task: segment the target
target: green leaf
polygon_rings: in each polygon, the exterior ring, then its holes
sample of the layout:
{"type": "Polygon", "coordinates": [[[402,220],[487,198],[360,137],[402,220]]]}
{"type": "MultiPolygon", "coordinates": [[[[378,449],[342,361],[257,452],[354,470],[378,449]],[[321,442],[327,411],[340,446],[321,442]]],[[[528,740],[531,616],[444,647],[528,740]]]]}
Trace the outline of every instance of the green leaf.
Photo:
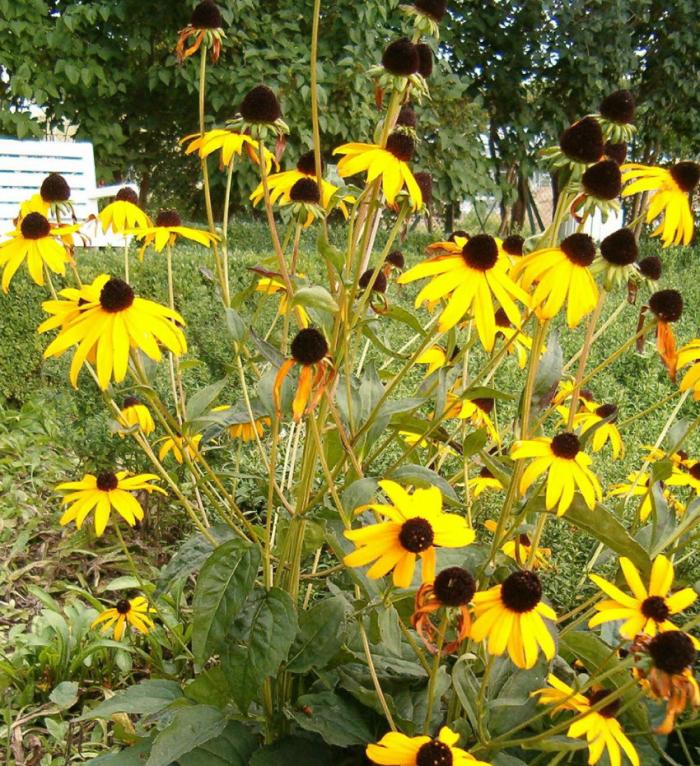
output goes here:
{"type": "Polygon", "coordinates": [[[206,742],[178,759],[178,766],[248,766],[251,757],[257,748],[257,739],[242,723],[235,721],[230,721],[222,733],[206,742]]]}
{"type": "Polygon", "coordinates": [[[148,679],[119,692],[109,699],[104,701],[78,718],[79,721],[97,718],[108,718],[115,713],[146,714],[158,713],[173,702],[182,698],[183,694],[179,684],[173,681],[158,679],[148,679]]]}
{"type": "Polygon", "coordinates": [[[348,747],[354,745],[365,745],[374,739],[373,729],[369,725],[365,711],[356,703],[333,692],[320,692],[322,693],[304,695],[298,698],[297,704],[300,709],[292,713],[295,720],[302,729],[318,733],[328,744],[340,747],[348,747]]]}
{"type": "Polygon", "coordinates": [[[73,706],[78,699],[79,686],[77,682],[64,681],[58,684],[50,693],[49,698],[55,705],[62,709],[67,709],[73,706]]]}
{"type": "Polygon", "coordinates": [[[342,274],[345,260],[344,254],[330,244],[327,239],[322,228],[317,239],[317,250],[324,260],[329,263],[334,267],[338,274],[342,274]]]}
{"type": "Polygon", "coordinates": [[[210,556],[204,564],[197,580],[193,602],[192,646],[196,661],[201,664],[224,645],[228,628],[252,590],[260,564],[260,552],[257,547],[238,539],[234,539],[222,544],[210,556]]]}
{"type": "Polygon", "coordinates": [[[125,748],[118,752],[104,754],[90,760],[91,766],[144,766],[148,755],[152,746],[152,738],[147,738],[130,747],[125,748]]]}
{"type": "Polygon", "coordinates": [[[228,653],[227,670],[235,682],[234,691],[236,702],[244,714],[264,679],[276,674],[280,665],[287,657],[298,630],[296,611],[291,597],[283,590],[275,587],[261,594],[250,611],[249,623],[243,635],[245,647],[235,647],[228,653]]]}
{"type": "Polygon", "coordinates": [[[339,597],[332,597],[321,600],[301,616],[299,633],[291,651],[287,667],[291,672],[304,673],[316,668],[322,668],[337,654],[343,643],[345,632],[345,605],[339,597]]]}
{"type": "Polygon", "coordinates": [[[172,719],[168,726],[156,736],[146,766],[170,766],[183,756],[220,735],[226,726],[227,720],[220,710],[206,705],[197,705],[180,708],[174,711],[172,719]]]}
{"type": "Polygon", "coordinates": [[[421,487],[426,487],[437,486],[444,496],[455,502],[459,502],[454,490],[446,480],[435,472],[423,466],[415,464],[408,464],[398,468],[387,477],[397,482],[406,484],[409,483],[421,487]]]}
{"type": "Polygon", "coordinates": [[[238,312],[234,308],[226,307],[225,312],[226,324],[230,334],[234,341],[241,342],[245,340],[248,332],[248,328],[245,322],[238,312]]]}
{"type": "Polygon", "coordinates": [[[547,341],[545,353],[540,357],[535,380],[532,401],[533,407],[537,410],[547,405],[552,399],[562,375],[563,363],[563,353],[556,332],[551,332],[547,341]]]}
{"type": "Polygon", "coordinates": [[[397,305],[392,305],[388,311],[382,315],[382,319],[392,319],[407,325],[417,333],[422,336],[426,336],[426,332],[414,314],[397,305]]]}
{"type": "Polygon", "coordinates": [[[336,760],[332,750],[324,743],[317,739],[307,739],[295,736],[288,736],[282,738],[271,745],[266,746],[254,753],[250,761],[250,766],[276,766],[296,764],[300,766],[307,764],[313,764],[313,766],[334,766],[336,760]]]}
{"type": "Polygon", "coordinates": [[[465,712],[470,725],[474,731],[478,731],[479,723],[479,716],[477,712],[477,701],[480,687],[480,683],[472,669],[472,661],[461,657],[455,664],[452,673],[452,680],[455,691],[460,702],[465,712]]]}
{"type": "Polygon", "coordinates": [[[695,499],[689,503],[684,514],[678,522],[677,527],[662,538],[655,546],[650,554],[651,558],[655,558],[659,554],[664,552],[669,545],[676,541],[681,540],[686,533],[695,528],[700,518],[700,499],[695,499]]]}
{"type": "Polygon", "coordinates": [[[315,308],[332,314],[337,312],[339,308],[336,302],[327,289],[321,286],[312,286],[308,287],[303,287],[296,291],[293,297],[292,305],[300,305],[309,308],[315,308]]]}
{"type": "Polygon", "coordinates": [[[226,386],[228,381],[224,378],[198,391],[191,397],[187,403],[187,420],[192,421],[207,412],[213,403],[218,397],[226,386]]]}

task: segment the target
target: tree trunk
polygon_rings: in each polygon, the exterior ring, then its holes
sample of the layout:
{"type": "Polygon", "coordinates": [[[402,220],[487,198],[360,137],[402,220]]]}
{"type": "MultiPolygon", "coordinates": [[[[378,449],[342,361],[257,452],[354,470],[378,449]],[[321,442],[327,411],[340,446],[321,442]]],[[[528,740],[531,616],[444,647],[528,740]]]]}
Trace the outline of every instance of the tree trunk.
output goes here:
{"type": "Polygon", "coordinates": [[[454,212],[455,204],[450,200],[445,207],[444,228],[447,233],[454,231],[455,210],[454,212]]]}
{"type": "Polygon", "coordinates": [[[143,209],[145,209],[147,205],[150,183],[151,175],[149,171],[144,171],[140,181],[139,198],[139,206],[143,209]]]}

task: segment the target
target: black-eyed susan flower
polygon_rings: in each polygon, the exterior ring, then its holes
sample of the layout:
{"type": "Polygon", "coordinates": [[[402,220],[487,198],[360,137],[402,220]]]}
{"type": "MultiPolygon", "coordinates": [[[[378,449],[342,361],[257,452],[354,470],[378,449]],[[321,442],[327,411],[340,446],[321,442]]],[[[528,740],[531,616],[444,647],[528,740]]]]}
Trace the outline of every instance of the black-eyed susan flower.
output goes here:
{"type": "Polygon", "coordinates": [[[438,345],[433,345],[421,353],[415,360],[415,364],[427,365],[425,376],[427,377],[443,367],[447,365],[448,359],[445,349],[438,345]]]}
{"type": "MultiPolygon", "coordinates": [[[[255,288],[256,291],[266,295],[279,295],[279,314],[285,315],[291,311],[296,309],[299,322],[302,327],[308,327],[310,323],[310,318],[303,306],[291,306],[287,292],[287,287],[281,279],[274,276],[266,276],[258,279],[255,288]]],[[[302,273],[297,276],[303,277],[302,273]]]]}
{"type": "MultiPolygon", "coordinates": [[[[151,434],[155,429],[155,423],[148,407],[135,397],[131,396],[125,398],[119,413],[118,422],[124,429],[129,430],[133,428],[137,428],[145,435],[151,434]]],[[[120,432],[120,436],[124,436],[124,432],[120,432]]]]}
{"type": "Polygon", "coordinates": [[[203,434],[195,434],[190,436],[176,435],[166,437],[160,440],[160,446],[158,455],[160,460],[164,460],[170,453],[178,464],[183,464],[186,456],[191,462],[199,458],[199,445],[202,439],[203,434]]]}
{"type": "Polygon", "coordinates": [[[383,268],[383,272],[388,279],[394,271],[399,272],[403,271],[405,264],[405,258],[403,254],[400,250],[396,250],[389,253],[386,258],[383,268]]]}
{"type": "MultiPolygon", "coordinates": [[[[317,181],[314,151],[308,151],[299,158],[295,169],[270,175],[267,180],[271,204],[279,202],[283,205],[290,204],[294,201],[291,192],[299,181],[317,181]]],[[[339,188],[322,178],[320,193],[320,203],[324,210],[329,211],[331,200],[339,188]]],[[[264,199],[264,188],[261,182],[250,195],[250,199],[255,206],[264,199]]],[[[339,208],[347,218],[348,213],[347,206],[341,202],[339,208]]]]}
{"type": "Polygon", "coordinates": [[[692,489],[696,495],[700,495],[700,462],[696,461],[687,461],[687,465],[684,470],[678,470],[672,469],[671,475],[664,480],[665,485],[669,487],[688,487],[692,489]]]}
{"type": "Polygon", "coordinates": [[[98,215],[102,229],[105,233],[111,228],[114,233],[123,234],[128,230],[149,228],[152,224],[149,218],[138,205],[138,196],[134,190],[129,187],[123,187],[117,194],[113,202],[109,203],[98,215]]]}
{"type": "Polygon", "coordinates": [[[682,631],[675,630],[659,633],[654,638],[639,635],[630,649],[635,655],[642,654],[643,660],[636,666],[635,670],[642,680],[642,686],[653,699],[666,701],[667,705],[666,714],[662,722],[655,730],[657,734],[668,735],[673,730],[676,717],[688,707],[696,708],[700,707],[700,689],[693,673],[693,667],[697,654],[692,638],[682,631]]]}
{"type": "Polygon", "coordinates": [[[493,490],[502,490],[503,487],[501,483],[487,467],[482,467],[477,475],[468,480],[468,487],[471,494],[475,499],[485,492],[493,490]]]}
{"type": "Polygon", "coordinates": [[[538,576],[533,571],[523,570],[512,573],[502,583],[482,592],[476,593],[473,599],[475,616],[470,635],[473,640],[479,642],[488,639],[487,650],[490,655],[499,656],[507,652],[514,664],[520,668],[530,668],[535,665],[540,650],[549,661],[554,658],[556,652],[554,640],[548,626],[548,621],[556,621],[556,613],[542,600],[542,587],[538,576]]]}
{"type": "MultiPolygon", "coordinates": [[[[242,156],[244,148],[248,156],[255,164],[259,164],[259,143],[246,134],[240,133],[232,129],[222,128],[216,128],[202,134],[198,133],[185,136],[180,143],[190,142],[185,150],[186,155],[197,152],[201,158],[205,158],[220,150],[220,167],[225,168],[231,164],[236,156],[242,156]]],[[[273,165],[278,165],[275,155],[269,150],[265,148],[264,153],[266,164],[266,172],[270,172],[273,165]]]]}
{"type": "Polygon", "coordinates": [[[597,478],[590,469],[592,460],[582,449],[578,437],[570,432],[562,432],[551,438],[543,437],[515,442],[511,450],[511,456],[514,460],[533,459],[522,475],[519,487],[521,493],[525,493],[535,480],[542,475],[547,474],[545,502],[546,508],[550,510],[557,506],[557,516],[563,515],[573,502],[574,494],[577,488],[589,509],[593,510],[596,502],[602,499],[602,488],[597,478]]]}
{"type": "Polygon", "coordinates": [[[512,273],[514,278],[519,278],[522,286],[528,292],[535,283],[536,287],[531,297],[531,304],[540,319],[550,319],[556,316],[566,301],[567,305],[567,324],[572,328],[579,324],[582,318],[595,308],[598,298],[598,288],[589,269],[595,258],[596,252],[595,244],[589,235],[582,233],[575,233],[565,238],[558,247],[543,248],[525,256],[514,265],[512,273]]]}
{"type": "Polygon", "coordinates": [[[567,732],[567,736],[573,738],[585,738],[588,744],[589,754],[588,764],[597,764],[606,750],[611,764],[621,765],[623,751],[633,766],[640,766],[639,757],[633,745],[625,734],[617,717],[620,703],[616,699],[594,711],[590,708],[599,704],[612,692],[608,690],[600,689],[582,694],[550,674],[547,679],[550,686],[533,692],[533,696],[538,696],[541,704],[554,706],[554,713],[570,710],[584,716],[578,720],[573,722],[567,732]]]}
{"type": "MultiPolygon", "coordinates": [[[[591,448],[593,452],[599,452],[605,447],[606,443],[610,443],[613,459],[620,459],[624,457],[625,449],[623,441],[615,422],[617,418],[618,409],[615,404],[603,404],[584,402],[582,409],[574,415],[572,427],[579,430],[582,435],[595,428],[591,441],[591,448]]],[[[564,423],[568,420],[569,410],[568,406],[561,406],[556,408],[564,423]]]]}
{"type": "Polygon", "coordinates": [[[370,509],[389,520],[356,529],[347,530],[344,535],[358,547],[355,551],[345,556],[344,563],[350,567],[358,567],[374,562],[366,574],[372,579],[379,579],[393,569],[393,582],[396,587],[408,588],[412,582],[417,558],[422,558],[422,582],[432,582],[435,577],[435,547],[463,547],[472,543],[475,535],[464,517],[442,511],[442,494],[438,488],[416,489],[412,495],[394,481],[384,480],[378,483],[392,504],[369,504],[356,509],[356,513],[370,509]]]}
{"type": "Polygon", "coordinates": [[[471,617],[468,607],[476,590],[476,583],[473,577],[466,569],[456,566],[442,570],[432,582],[423,583],[416,594],[414,611],[411,620],[414,628],[430,652],[436,655],[438,651],[438,643],[442,642],[442,654],[447,655],[458,649],[464,639],[468,637],[471,625],[471,617]],[[439,637],[439,628],[430,617],[442,609],[449,615],[456,613],[455,635],[448,641],[445,636],[439,637]]]}
{"type": "Polygon", "coordinates": [[[607,147],[609,142],[629,142],[634,135],[635,129],[632,123],[635,114],[636,104],[633,94],[629,90],[621,89],[608,94],[600,103],[598,116],[606,141],[606,155],[608,152],[607,147]]]}
{"type": "MultiPolygon", "coordinates": [[[[506,556],[512,559],[521,567],[525,566],[532,555],[532,569],[552,569],[551,558],[551,549],[542,547],[537,547],[533,552],[532,543],[529,536],[525,533],[518,533],[515,538],[509,540],[502,545],[501,550],[506,556]]],[[[484,526],[492,533],[497,532],[497,523],[493,520],[488,520],[484,521],[484,526]]]]}
{"type": "Polygon", "coordinates": [[[638,256],[638,245],[633,232],[627,228],[622,228],[605,237],[600,244],[600,258],[599,267],[603,273],[605,289],[610,290],[615,286],[619,286],[627,282],[634,275],[636,270],[635,266],[638,256]]]}
{"type": "Polygon", "coordinates": [[[667,370],[670,378],[675,382],[677,369],[678,359],[675,336],[671,325],[681,318],[684,306],[683,298],[680,292],[673,289],[657,290],[649,297],[648,307],[658,320],[656,326],[656,343],[657,351],[667,370]]]}
{"type": "Polygon", "coordinates": [[[327,212],[321,204],[321,194],[317,181],[309,176],[298,180],[290,189],[287,202],[280,198],[279,203],[281,207],[290,206],[295,219],[306,228],[315,220],[324,218],[327,212]]]}
{"type": "Polygon", "coordinates": [[[173,210],[163,210],[157,215],[154,225],[128,230],[127,233],[132,234],[143,242],[140,252],[142,256],[148,246],[153,245],[156,252],[160,252],[167,246],[173,246],[178,237],[183,237],[206,247],[210,246],[217,238],[209,232],[182,225],[182,221],[178,213],[173,210]]]}
{"type": "Polygon", "coordinates": [[[599,120],[590,115],[570,125],[561,135],[558,146],[550,147],[542,151],[542,155],[551,163],[554,168],[569,167],[574,173],[579,174],[589,165],[601,159],[604,153],[604,136],[599,120]]]}
{"type": "Polygon", "coordinates": [[[603,221],[607,220],[611,212],[619,213],[620,205],[617,198],[621,190],[622,184],[620,168],[617,162],[608,158],[603,158],[590,166],[582,173],[580,181],[580,193],[571,204],[570,209],[571,214],[579,221],[598,211],[603,221]]]}
{"type": "Polygon", "coordinates": [[[439,38],[439,25],[447,12],[447,4],[446,0],[417,0],[416,2],[403,5],[399,7],[405,14],[413,19],[414,26],[415,30],[423,35],[428,35],[434,38],[439,38]]]}
{"type": "Polygon", "coordinates": [[[114,639],[118,641],[124,636],[127,626],[131,626],[139,632],[145,635],[155,626],[148,613],[153,611],[144,597],[137,597],[133,599],[120,599],[113,608],[105,609],[91,624],[92,629],[98,626],[103,634],[113,631],[114,639]]]}
{"type": "Polygon", "coordinates": [[[380,766],[489,766],[487,762],[479,761],[467,752],[455,746],[459,739],[459,734],[446,727],[442,727],[437,738],[426,736],[409,737],[399,732],[387,732],[377,744],[369,744],[366,749],[366,755],[371,762],[380,766]]]}
{"type": "Polygon", "coordinates": [[[669,453],[665,450],[653,445],[641,445],[646,452],[645,460],[652,462],[664,460],[670,460],[673,465],[677,468],[690,468],[695,461],[691,459],[686,451],[682,449],[674,452],[669,453]]]}
{"type": "Polygon", "coordinates": [[[136,491],[157,492],[166,494],[164,490],[151,482],[159,480],[155,474],[141,474],[132,476],[126,471],[112,472],[106,471],[96,475],[86,474],[81,481],[66,482],[57,486],[57,491],[65,494],[61,503],[67,506],[60,520],[60,525],[64,526],[74,521],[79,530],[90,511],[95,510],[95,530],[98,537],[104,533],[113,508],[131,527],[143,518],[144,514],[140,504],[132,493],[136,491]]]}
{"type": "Polygon", "coordinates": [[[289,132],[289,128],[282,118],[282,111],[280,103],[274,91],[264,84],[258,84],[248,91],[240,104],[238,114],[228,123],[231,128],[241,133],[250,133],[255,139],[262,139],[270,132],[279,137],[289,132]]]}
{"type": "Polygon", "coordinates": [[[281,390],[285,379],[294,366],[298,365],[300,369],[299,379],[292,405],[294,422],[298,422],[305,413],[310,413],[317,405],[324,391],[334,376],[334,369],[328,355],[329,350],[327,341],[318,329],[311,327],[300,329],[291,344],[291,357],[283,362],[279,369],[274,382],[273,395],[277,417],[281,415],[281,390]]]}
{"type": "Polygon", "coordinates": [[[29,199],[21,204],[20,211],[20,220],[34,211],[46,217],[52,212],[57,215],[64,211],[73,214],[73,209],[70,202],[71,190],[69,184],[61,174],[51,173],[44,178],[38,192],[29,199]]]}
{"type": "Polygon", "coordinates": [[[438,255],[417,265],[399,277],[398,284],[404,284],[427,277],[433,277],[430,282],[419,292],[415,303],[417,308],[425,302],[434,303],[449,296],[448,301],[439,318],[437,331],[444,332],[456,325],[468,312],[472,312],[479,337],[484,348],[489,352],[493,348],[496,332],[494,302],[502,308],[511,322],[516,325],[520,324],[521,316],[515,300],[528,304],[529,297],[508,275],[509,262],[492,236],[481,234],[468,239],[461,248],[459,243],[442,242],[444,255],[438,255]]]}
{"type": "MultiPolygon", "coordinates": [[[[650,484],[651,480],[650,473],[635,471],[628,474],[624,482],[613,484],[608,491],[608,497],[638,497],[643,498],[638,510],[640,521],[645,522],[651,513],[653,507],[653,503],[650,484]]],[[[679,512],[682,508],[667,488],[663,488],[663,495],[667,503],[679,512]]]]}
{"type": "Polygon", "coordinates": [[[650,223],[663,214],[662,220],[652,232],[652,236],[661,236],[664,248],[672,245],[689,244],[693,237],[694,223],[689,196],[700,180],[700,165],[694,162],[682,161],[669,168],[663,168],[633,163],[622,165],[623,180],[627,185],[621,194],[624,198],[641,192],[653,192],[647,208],[646,221],[650,223]]]}
{"type": "Polygon", "coordinates": [[[222,37],[225,37],[223,30],[223,21],[220,10],[213,0],[203,0],[193,9],[189,24],[180,31],[176,48],[176,56],[180,63],[197,52],[203,44],[211,50],[212,63],[216,63],[220,57],[222,37]],[[191,38],[195,38],[192,44],[187,47],[191,38]]]}
{"type": "Polygon", "coordinates": [[[472,425],[477,429],[485,429],[492,440],[498,445],[500,445],[500,437],[496,428],[490,416],[494,406],[494,399],[490,398],[482,397],[481,398],[467,399],[462,400],[459,410],[455,417],[462,420],[469,420],[472,425]]]}
{"type": "Polygon", "coordinates": [[[48,269],[56,274],[65,275],[65,266],[72,261],[66,247],[55,237],[67,236],[78,230],[80,226],[52,226],[44,215],[38,212],[31,212],[22,218],[17,229],[8,234],[9,239],[0,244],[0,266],[3,270],[2,279],[2,290],[7,294],[12,279],[21,264],[26,261],[28,271],[33,281],[39,285],[44,285],[44,268],[48,269]]]}
{"type": "Polygon", "coordinates": [[[690,367],[685,373],[680,384],[680,391],[692,390],[693,394],[693,399],[700,400],[700,339],[693,339],[682,347],[678,352],[677,361],[677,365],[680,369],[689,365],[690,367]]]}
{"type": "Polygon", "coordinates": [[[508,347],[508,354],[512,354],[516,356],[519,368],[523,369],[526,366],[529,352],[532,347],[532,340],[521,328],[514,326],[503,309],[499,308],[495,313],[496,335],[500,335],[506,340],[508,347]]]}
{"type": "Polygon", "coordinates": [[[670,616],[682,612],[696,600],[697,595],[692,588],[684,588],[669,596],[674,578],[674,566],[665,555],[658,555],[654,561],[651,570],[648,589],[643,583],[639,571],[627,557],[621,557],[619,561],[623,575],[633,595],[628,595],[617,587],[595,573],[588,576],[609,598],[595,605],[597,613],[589,622],[589,627],[595,627],[607,622],[620,620],[624,621],[619,630],[621,636],[632,641],[641,632],[652,637],[661,632],[678,629],[669,619],[670,616]]]}
{"type": "Polygon", "coordinates": [[[415,148],[415,141],[407,134],[395,132],[388,137],[385,148],[377,144],[361,143],[347,143],[335,149],[334,154],[344,155],[337,165],[338,174],[344,178],[366,171],[368,183],[381,178],[384,195],[388,204],[393,205],[396,197],[403,187],[407,188],[412,207],[417,210],[421,208],[423,204],[421,191],[407,163],[412,159],[415,148]]]}
{"type": "MultiPolygon", "coordinates": [[[[252,423],[249,421],[237,423],[233,423],[227,426],[226,430],[232,439],[239,439],[246,443],[263,437],[265,427],[269,427],[271,423],[271,418],[262,416],[255,419],[252,423]]],[[[225,412],[232,408],[228,405],[221,405],[214,408],[212,412],[225,412]]]]}
{"type": "MultiPolygon", "coordinates": [[[[184,320],[177,312],[148,300],[135,296],[133,289],[123,280],[103,274],[92,283],[89,302],[83,303],[75,317],[61,327],[58,335],[45,350],[44,358],[59,357],[71,346],[77,345],[70,368],[71,384],[76,388],[79,372],[91,353],[95,354],[99,386],[105,391],[112,379],[120,383],[126,376],[131,348],[139,349],[156,362],[162,358],[159,342],[177,356],[187,351],[185,336],[178,325],[184,326],[184,320]]],[[[75,302],[69,297],[67,309],[74,308],[75,302]]],[[[53,314],[58,316],[54,307],[53,314]]]]}

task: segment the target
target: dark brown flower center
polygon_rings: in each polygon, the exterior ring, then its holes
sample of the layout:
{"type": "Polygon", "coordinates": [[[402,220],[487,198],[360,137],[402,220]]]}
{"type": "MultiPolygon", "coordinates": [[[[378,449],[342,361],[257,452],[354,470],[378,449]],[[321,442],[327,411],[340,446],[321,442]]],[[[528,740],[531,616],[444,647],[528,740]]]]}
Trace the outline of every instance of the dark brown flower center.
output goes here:
{"type": "Polygon", "coordinates": [[[423,42],[416,45],[419,62],[418,69],[418,73],[426,79],[432,75],[433,69],[433,55],[431,47],[423,42]]]}
{"type": "MultiPolygon", "coordinates": [[[[312,150],[305,153],[299,157],[296,167],[299,172],[309,176],[316,177],[315,155],[313,150],[312,150]]],[[[323,161],[321,161],[321,171],[323,174],[323,161]]]]}
{"type": "Polygon", "coordinates": [[[664,622],[668,617],[670,613],[669,607],[667,605],[665,599],[659,596],[650,596],[643,601],[641,607],[642,614],[649,619],[651,619],[658,623],[664,622]]]}
{"type": "Polygon", "coordinates": [[[653,313],[661,320],[665,322],[674,322],[680,319],[683,311],[683,300],[681,295],[677,290],[671,289],[654,292],[649,299],[649,306],[653,313]]]}
{"type": "Polygon", "coordinates": [[[138,205],[139,199],[137,194],[132,188],[128,187],[124,187],[120,189],[116,196],[116,201],[123,201],[131,203],[131,204],[138,205]]]}
{"type": "Polygon", "coordinates": [[[414,109],[410,104],[406,104],[401,107],[396,121],[396,125],[408,128],[415,128],[417,125],[417,117],[414,109]]]}
{"type": "Polygon", "coordinates": [[[71,192],[70,187],[65,178],[61,175],[57,173],[50,173],[43,181],[40,188],[40,195],[45,202],[54,203],[64,202],[69,200],[71,192]]]}
{"type": "Polygon", "coordinates": [[[578,266],[585,267],[589,266],[594,261],[596,249],[592,239],[588,234],[582,233],[575,233],[565,238],[560,244],[560,248],[571,262],[578,266]]]}
{"type": "Polygon", "coordinates": [[[490,479],[494,478],[494,476],[492,472],[486,467],[482,467],[480,470],[479,475],[482,478],[486,478],[490,479]]]}
{"type": "Polygon", "coordinates": [[[625,162],[627,155],[627,144],[623,142],[616,143],[606,142],[604,149],[605,156],[613,160],[619,165],[623,164],[625,162]]]}
{"type": "Polygon", "coordinates": [[[459,567],[451,567],[441,571],[436,577],[433,586],[434,593],[443,605],[451,607],[464,606],[470,602],[476,590],[476,584],[474,578],[466,569],[459,567]]]}
{"type": "Polygon", "coordinates": [[[490,414],[494,407],[495,400],[492,398],[480,397],[482,398],[475,398],[471,400],[477,407],[480,410],[486,414],[490,414]]]}
{"type": "Polygon", "coordinates": [[[600,125],[596,119],[589,116],[573,124],[563,132],[560,138],[560,147],[564,154],[570,159],[577,162],[589,164],[598,161],[603,154],[604,148],[603,134],[600,125]]]}
{"type": "Polygon", "coordinates": [[[606,419],[611,418],[611,422],[613,422],[617,419],[618,409],[617,405],[610,403],[608,404],[604,404],[600,406],[595,410],[595,414],[601,418],[606,419]]]}
{"type": "Polygon", "coordinates": [[[469,239],[469,234],[465,230],[456,230],[450,233],[448,237],[448,241],[455,242],[457,237],[465,239],[469,239]]]}
{"type": "Polygon", "coordinates": [[[677,185],[685,192],[690,192],[695,188],[700,180],[700,164],[689,161],[683,161],[676,164],[670,169],[670,173],[677,185]]]}
{"type": "Polygon", "coordinates": [[[319,362],[325,357],[328,352],[328,345],[326,339],[320,331],[312,327],[301,329],[291,342],[291,353],[293,358],[299,363],[307,366],[315,364],[319,362]]]}
{"type": "Polygon", "coordinates": [[[495,322],[498,327],[505,328],[511,328],[512,324],[503,308],[499,308],[495,313],[495,322]]]}
{"type": "Polygon", "coordinates": [[[420,171],[413,174],[421,193],[423,204],[428,205],[432,202],[433,196],[433,182],[432,175],[428,172],[420,171]]]}
{"type": "Polygon", "coordinates": [[[415,141],[408,135],[403,133],[395,132],[388,137],[386,145],[386,150],[399,160],[404,162],[408,162],[412,159],[415,148],[415,141]]]}
{"type": "Polygon", "coordinates": [[[392,252],[387,256],[386,261],[391,264],[395,267],[400,270],[404,268],[405,264],[405,258],[402,252],[398,250],[392,252]]]}
{"type": "Polygon", "coordinates": [[[501,599],[506,608],[513,612],[520,613],[525,613],[533,610],[541,600],[542,594],[542,587],[539,578],[534,572],[527,570],[515,572],[505,579],[501,587],[501,599]]]}
{"type": "Polygon", "coordinates": [[[622,182],[620,169],[618,163],[611,159],[604,159],[594,164],[585,171],[582,177],[582,184],[584,189],[587,194],[600,200],[611,200],[617,197],[621,189],[622,182]]]}
{"type": "Polygon", "coordinates": [[[566,459],[573,460],[580,450],[580,442],[578,438],[574,433],[568,432],[564,432],[554,436],[551,442],[551,450],[556,457],[566,459]]]}
{"type": "Polygon", "coordinates": [[[688,469],[689,473],[696,481],[700,481],[700,462],[696,462],[688,469]]]}
{"type": "Polygon", "coordinates": [[[612,122],[623,124],[629,123],[633,120],[635,112],[635,100],[632,94],[629,90],[618,90],[605,97],[601,103],[599,109],[600,114],[606,119],[612,122]]]}
{"type": "Polygon", "coordinates": [[[498,246],[494,238],[486,234],[478,234],[468,240],[462,250],[462,256],[467,265],[475,270],[486,271],[494,267],[498,259],[498,246]]]}
{"type": "Polygon", "coordinates": [[[430,523],[426,520],[419,517],[415,517],[404,522],[399,533],[399,539],[400,543],[405,550],[414,553],[419,553],[428,549],[433,545],[434,537],[434,532],[430,523]]]}
{"type": "Polygon", "coordinates": [[[196,29],[217,29],[223,27],[223,20],[219,9],[215,3],[211,0],[203,0],[193,10],[190,21],[190,25],[196,29]]]}
{"type": "Polygon", "coordinates": [[[133,304],[135,296],[133,289],[127,283],[120,279],[112,277],[106,282],[100,293],[100,303],[103,309],[109,313],[116,313],[126,310],[133,304]]]}
{"type": "Polygon", "coordinates": [[[257,85],[248,92],[241,103],[239,110],[244,120],[250,123],[273,123],[281,117],[281,108],[278,99],[272,90],[268,87],[264,85],[257,85]]]}
{"type": "Polygon", "coordinates": [[[658,281],[661,277],[663,268],[661,259],[657,256],[648,256],[639,262],[638,267],[641,274],[646,278],[652,281],[658,281]]]}
{"type": "Polygon", "coordinates": [[[521,533],[518,538],[518,541],[521,546],[530,546],[531,542],[529,537],[526,533],[521,533]]]}
{"type": "Polygon", "coordinates": [[[523,252],[524,238],[519,235],[509,235],[502,243],[503,250],[510,255],[518,256],[522,256],[523,252]]]}
{"type": "MultiPolygon", "coordinates": [[[[606,718],[612,718],[616,716],[619,708],[619,700],[614,700],[597,711],[600,715],[606,718]]],[[[599,703],[605,699],[611,694],[610,690],[600,689],[587,694],[591,707],[599,703]]]]}
{"type": "Polygon", "coordinates": [[[107,492],[117,489],[118,485],[118,480],[116,476],[113,472],[102,472],[97,476],[96,483],[97,487],[100,491],[107,492]]]}
{"type": "Polygon", "coordinates": [[[416,755],[416,766],[452,766],[453,762],[453,756],[450,747],[444,743],[438,740],[433,740],[421,746],[416,755]]]}
{"type": "Polygon", "coordinates": [[[612,265],[623,266],[629,265],[635,262],[638,256],[638,246],[633,232],[627,228],[621,228],[604,238],[600,245],[601,256],[612,265]]]}
{"type": "Polygon", "coordinates": [[[51,228],[48,220],[42,214],[35,212],[31,212],[22,219],[20,227],[22,235],[25,239],[36,240],[43,238],[49,235],[51,228]]]}
{"type": "Polygon", "coordinates": [[[156,226],[169,228],[170,227],[178,227],[182,225],[181,216],[174,210],[161,210],[156,217],[156,226]]]}
{"type": "Polygon", "coordinates": [[[409,38],[404,37],[396,40],[389,44],[385,50],[382,57],[382,64],[387,71],[396,76],[409,76],[418,72],[420,62],[417,47],[409,38]]]}
{"type": "Polygon", "coordinates": [[[139,405],[141,403],[139,399],[132,396],[130,396],[125,398],[123,402],[122,409],[125,409],[139,405]]]}
{"type": "MultiPolygon", "coordinates": [[[[385,293],[388,285],[387,279],[384,273],[380,271],[376,275],[372,288],[372,292],[385,293]]],[[[367,269],[360,277],[358,281],[358,286],[364,291],[369,285],[374,274],[374,269],[367,269]]]]}
{"type": "Polygon", "coordinates": [[[444,17],[447,11],[447,4],[446,0],[416,0],[414,6],[423,13],[438,22],[440,22],[444,17]]]}
{"type": "Polygon", "coordinates": [[[122,599],[117,602],[116,607],[116,611],[121,615],[126,615],[131,609],[131,605],[129,601],[125,599],[122,599]]]}
{"type": "Polygon", "coordinates": [[[673,630],[659,633],[648,643],[648,650],[657,668],[671,675],[682,673],[687,668],[694,664],[696,657],[696,650],[690,637],[682,631],[673,630]]]}
{"type": "Polygon", "coordinates": [[[320,192],[317,182],[311,178],[303,178],[296,181],[290,190],[290,199],[294,202],[313,204],[318,204],[320,201],[320,192]]]}

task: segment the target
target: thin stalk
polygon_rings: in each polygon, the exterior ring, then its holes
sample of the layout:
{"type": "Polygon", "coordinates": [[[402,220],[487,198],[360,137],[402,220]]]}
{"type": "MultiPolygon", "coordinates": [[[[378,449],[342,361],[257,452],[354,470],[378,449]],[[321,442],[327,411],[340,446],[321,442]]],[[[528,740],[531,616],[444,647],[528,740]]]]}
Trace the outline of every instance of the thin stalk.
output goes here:
{"type": "Polygon", "coordinates": [[[446,611],[441,621],[436,646],[436,650],[430,675],[427,689],[426,706],[426,712],[423,730],[424,734],[430,735],[430,725],[432,718],[435,701],[435,689],[441,661],[443,647],[448,624],[448,616],[446,611]]]}

